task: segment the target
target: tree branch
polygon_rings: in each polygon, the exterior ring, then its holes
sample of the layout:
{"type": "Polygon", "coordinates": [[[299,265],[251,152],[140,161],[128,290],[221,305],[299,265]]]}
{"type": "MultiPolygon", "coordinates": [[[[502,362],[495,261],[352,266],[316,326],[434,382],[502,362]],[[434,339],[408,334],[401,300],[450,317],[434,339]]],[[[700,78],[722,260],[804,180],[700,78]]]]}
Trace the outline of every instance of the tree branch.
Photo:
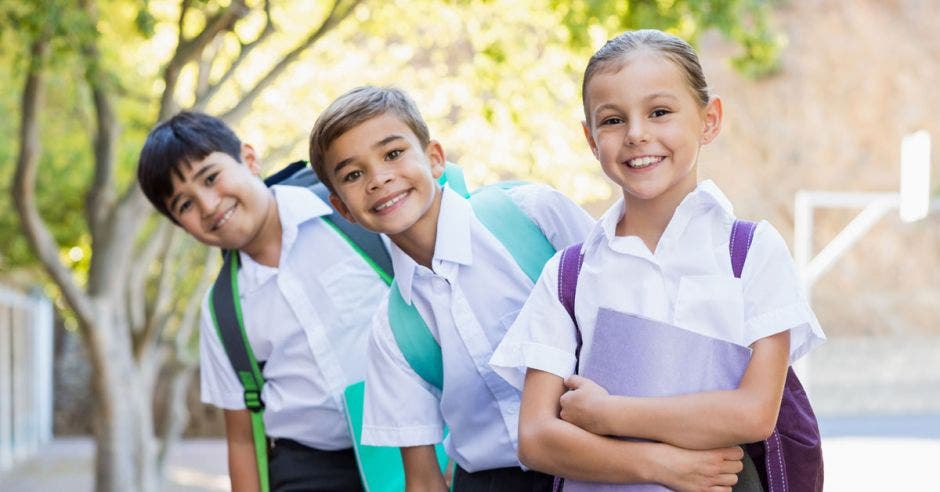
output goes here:
{"type": "Polygon", "coordinates": [[[165,86],[161,100],[158,120],[163,121],[178,110],[175,100],[176,86],[183,67],[200,56],[208,44],[221,32],[233,29],[236,22],[247,14],[248,8],[243,0],[233,0],[229,6],[207,19],[204,29],[197,35],[190,39],[185,39],[184,28],[184,18],[181,14],[179,29],[179,41],[176,51],[164,70],[164,78],[165,86]]]}
{"type": "Polygon", "coordinates": [[[172,312],[171,300],[174,294],[179,294],[173,290],[173,277],[172,273],[186,270],[179,267],[178,258],[181,248],[179,247],[180,235],[177,228],[173,227],[164,239],[165,246],[159,249],[163,256],[160,262],[162,266],[157,282],[155,298],[151,304],[151,310],[140,337],[135,342],[135,355],[140,359],[147,356],[158,343],[161,335],[170,320],[172,312]]]}
{"type": "Polygon", "coordinates": [[[86,332],[95,322],[94,310],[89,298],[75,283],[70,271],[60,261],[58,253],[59,247],[39,213],[35,199],[36,176],[41,148],[39,136],[39,112],[44,100],[44,65],[49,49],[49,40],[42,37],[33,42],[30,51],[29,67],[26,76],[22,99],[20,125],[20,139],[21,147],[18,157],[12,190],[13,198],[24,232],[41,263],[58,286],[86,332]]]}
{"type": "Polygon", "coordinates": [[[265,25],[260,34],[252,41],[248,43],[240,42],[239,54],[222,75],[216,82],[208,86],[206,91],[201,94],[197,92],[197,97],[193,109],[197,111],[204,111],[208,104],[226,82],[236,73],[238,69],[254,49],[258,46],[268,37],[276,31],[272,21],[270,7],[270,2],[266,1],[264,6],[265,16],[265,25]]]}
{"type": "Polygon", "coordinates": [[[231,125],[241,119],[263,90],[271,83],[297,58],[307,49],[349,15],[352,11],[363,0],[353,0],[342,8],[343,0],[336,0],[328,14],[319,27],[310,32],[307,38],[287,54],[243,96],[237,104],[220,116],[222,120],[231,125]]]}
{"type": "Polygon", "coordinates": [[[161,219],[157,229],[146,242],[142,250],[135,256],[137,259],[130,269],[126,282],[128,289],[128,310],[130,314],[131,330],[135,333],[141,333],[145,325],[148,311],[146,297],[147,273],[159,254],[167,250],[170,246],[171,233],[174,227],[170,222],[161,219]]]}

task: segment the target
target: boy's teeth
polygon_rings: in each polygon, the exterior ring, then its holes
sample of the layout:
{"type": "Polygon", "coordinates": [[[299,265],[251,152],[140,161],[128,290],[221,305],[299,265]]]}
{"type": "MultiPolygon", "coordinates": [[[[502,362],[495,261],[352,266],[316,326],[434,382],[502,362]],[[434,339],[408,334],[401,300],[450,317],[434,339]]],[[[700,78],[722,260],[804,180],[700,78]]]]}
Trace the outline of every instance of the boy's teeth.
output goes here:
{"type": "Polygon", "coordinates": [[[375,211],[380,211],[389,207],[393,205],[405,197],[407,193],[404,192],[396,196],[390,200],[386,202],[375,207],[375,211]]]}
{"type": "Polygon", "coordinates": [[[234,207],[227,211],[215,226],[215,229],[217,229],[223,225],[230,218],[234,211],[234,207]]]}
{"type": "Polygon", "coordinates": [[[659,157],[647,156],[629,160],[627,163],[628,166],[632,168],[643,168],[660,161],[663,158],[659,157]]]}

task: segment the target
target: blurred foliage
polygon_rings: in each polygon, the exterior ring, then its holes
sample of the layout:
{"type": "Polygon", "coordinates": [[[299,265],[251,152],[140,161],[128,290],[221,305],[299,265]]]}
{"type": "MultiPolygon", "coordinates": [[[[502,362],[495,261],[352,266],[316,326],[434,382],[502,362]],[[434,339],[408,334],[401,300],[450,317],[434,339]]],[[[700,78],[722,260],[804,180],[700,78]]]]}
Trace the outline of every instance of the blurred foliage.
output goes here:
{"type": "MultiPolygon", "coordinates": [[[[451,159],[462,163],[473,185],[514,176],[549,182],[582,203],[607,199],[611,192],[584,144],[580,124],[580,75],[589,55],[603,42],[624,29],[655,26],[694,41],[705,31],[715,28],[744,51],[731,62],[748,77],[772,72],[783,43],[768,27],[768,2],[759,0],[583,0],[450,0],[446,1],[366,2],[310,49],[256,101],[249,116],[235,126],[240,135],[270,157],[269,170],[306,155],[306,136],[319,111],[338,95],[359,84],[397,85],[412,94],[451,159]]],[[[91,70],[104,70],[106,88],[116,99],[122,134],[118,143],[116,180],[120,189],[133,182],[138,148],[155,119],[163,86],[160,76],[178,41],[179,3],[169,0],[102,0],[96,4],[100,18],[93,26],[79,2],[64,0],[0,2],[0,111],[18,116],[24,60],[32,38],[45,31],[55,39],[47,70],[48,87],[41,128],[43,150],[37,184],[38,204],[65,256],[75,247],[87,250],[89,240],[84,218],[84,194],[92,181],[94,117],[86,75],[91,70]],[[102,66],[88,66],[80,48],[91,39],[98,39],[102,66]]],[[[322,2],[275,1],[270,12],[277,30],[249,56],[206,110],[218,113],[232,106],[313,24],[302,20],[322,18],[325,6],[322,2]]],[[[9,190],[18,147],[18,117],[0,119],[0,271],[36,267],[36,260],[19,229],[9,190]]],[[[211,49],[219,51],[208,78],[216,81],[238,54],[239,45],[256,37],[265,19],[261,0],[247,1],[251,11],[211,49]]],[[[210,14],[229,4],[224,0],[190,0],[189,25],[198,28],[210,14]]],[[[198,73],[193,63],[183,71],[178,99],[184,108],[194,102],[198,73]]],[[[87,251],[82,260],[68,263],[81,278],[91,253],[87,251]]]]}

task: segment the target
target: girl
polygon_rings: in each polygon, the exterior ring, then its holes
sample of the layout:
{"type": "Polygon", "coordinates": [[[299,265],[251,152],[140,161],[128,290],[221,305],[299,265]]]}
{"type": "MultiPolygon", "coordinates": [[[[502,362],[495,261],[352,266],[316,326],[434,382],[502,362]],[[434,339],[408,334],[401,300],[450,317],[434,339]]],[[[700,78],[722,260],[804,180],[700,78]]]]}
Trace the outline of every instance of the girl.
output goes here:
{"type": "MultiPolygon", "coordinates": [[[[653,29],[625,33],[608,42],[590,59],[583,80],[584,133],[605,174],[622,189],[623,197],[604,215],[579,249],[556,255],[546,266],[530,297],[490,362],[510,383],[524,387],[519,426],[519,459],[532,468],[568,478],[565,490],[602,488],[607,460],[580,444],[583,432],[660,441],[693,450],[770,440],[750,447],[738,490],[812,490],[821,488],[822,474],[815,417],[789,365],[826,338],[799,287],[797,273],[783,238],[765,221],[751,231],[737,225],[730,203],[711,181],[697,182],[698,151],[717,137],[722,123],[722,100],[710,95],[697,56],[685,41],[653,29]],[[754,232],[752,239],[731,238],[733,231],[754,232]],[[573,302],[570,317],[562,301],[567,294],[573,302]],[[747,254],[742,272],[732,269],[747,254]],[[729,240],[738,250],[729,254],[729,240]]],[[[708,485],[727,491],[739,478],[730,473],[708,485]]],[[[662,490],[661,485],[617,486],[617,490],[662,490]]]]}

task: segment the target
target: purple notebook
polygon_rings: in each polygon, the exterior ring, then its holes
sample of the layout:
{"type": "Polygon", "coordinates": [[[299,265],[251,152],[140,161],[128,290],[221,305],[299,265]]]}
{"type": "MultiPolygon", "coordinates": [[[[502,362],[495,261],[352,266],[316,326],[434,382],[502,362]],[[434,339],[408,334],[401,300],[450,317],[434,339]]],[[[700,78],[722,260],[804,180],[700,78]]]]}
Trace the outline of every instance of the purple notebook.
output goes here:
{"type": "MultiPolygon", "coordinates": [[[[658,397],[737,388],[750,358],[750,349],[647,318],[602,308],[599,312],[590,351],[582,363],[581,374],[603,386],[610,394],[627,396],[658,397]],[[671,373],[662,368],[681,368],[671,373]]],[[[564,491],[667,491],[666,487],[656,484],[619,485],[565,479],[564,491]]]]}

